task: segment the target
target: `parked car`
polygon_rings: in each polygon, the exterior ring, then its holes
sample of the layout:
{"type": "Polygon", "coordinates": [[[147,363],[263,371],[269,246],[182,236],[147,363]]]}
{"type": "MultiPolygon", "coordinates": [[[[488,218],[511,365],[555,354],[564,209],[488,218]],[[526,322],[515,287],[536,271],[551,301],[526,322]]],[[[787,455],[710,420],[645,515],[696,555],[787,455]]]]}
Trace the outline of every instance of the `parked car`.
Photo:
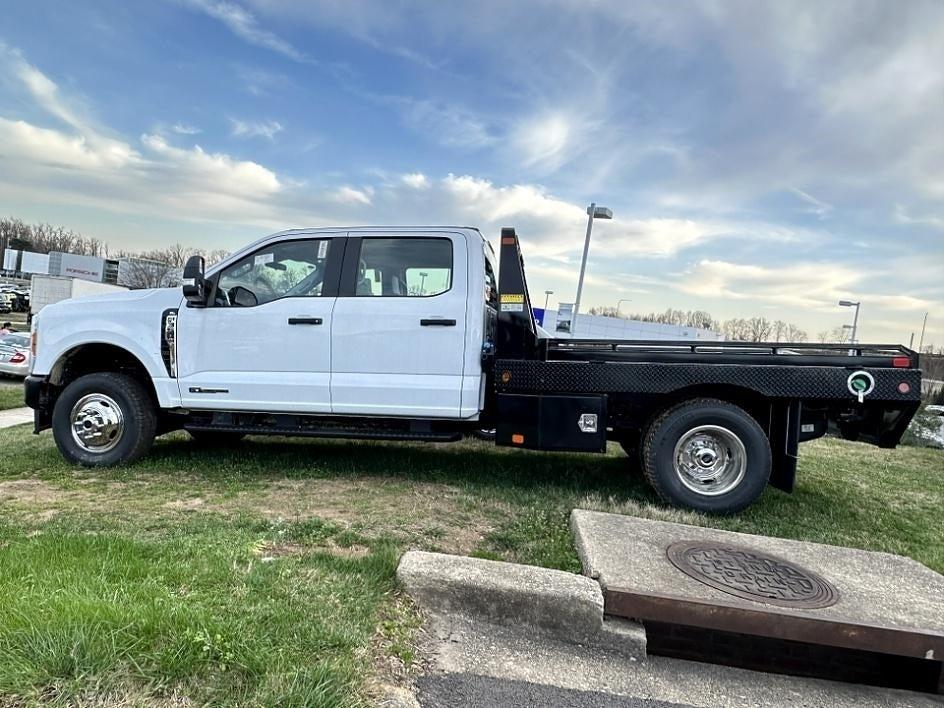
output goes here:
{"type": "Polygon", "coordinates": [[[30,362],[30,336],[26,334],[7,334],[0,337],[0,373],[24,378],[29,374],[30,362]]]}
{"type": "MultiPolygon", "coordinates": [[[[93,467],[128,463],[146,454],[156,435],[182,428],[198,439],[226,441],[257,434],[437,441],[456,441],[468,432],[495,429],[495,445],[555,451],[604,452],[609,439],[640,457],[647,480],[666,502],[703,511],[728,514],[748,507],[770,485],[790,492],[797,472],[798,444],[837,429],[844,437],[893,449],[920,405],[921,377],[916,352],[899,345],[841,345],[717,342],[708,343],[544,338],[538,331],[531,307],[519,241],[512,228],[500,233],[501,267],[479,230],[459,227],[364,227],[291,230],[260,239],[205,272],[202,257],[191,258],[184,271],[184,287],[118,292],[48,304],[34,319],[35,362],[25,387],[26,403],[35,410],[35,432],[51,428],[60,453],[71,462],[93,467]]],[[[39,300],[34,276],[33,307],[39,300]]]]}

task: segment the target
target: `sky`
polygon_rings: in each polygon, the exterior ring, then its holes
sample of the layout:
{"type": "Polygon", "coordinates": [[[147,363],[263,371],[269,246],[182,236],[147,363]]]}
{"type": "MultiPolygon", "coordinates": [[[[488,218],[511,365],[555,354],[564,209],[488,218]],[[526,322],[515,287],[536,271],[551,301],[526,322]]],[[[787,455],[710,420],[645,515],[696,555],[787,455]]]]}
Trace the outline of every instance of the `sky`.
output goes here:
{"type": "Polygon", "coordinates": [[[158,0],[154,2],[6,0],[0,17],[0,214],[62,225],[125,250],[176,244],[234,250],[265,233],[300,226],[443,224],[477,226],[495,245],[501,226],[515,226],[522,240],[533,302],[573,302],[590,201],[612,208],[614,219],[595,223],[582,306],[605,305],[635,312],[703,308],[718,318],[761,316],[797,323],[810,335],[851,322],[851,311],[837,306],[839,299],[861,300],[859,340],[917,344],[924,313],[930,312],[924,344],[944,345],[944,4],[938,0],[773,1],[478,0],[474,3],[346,0],[158,0]]]}

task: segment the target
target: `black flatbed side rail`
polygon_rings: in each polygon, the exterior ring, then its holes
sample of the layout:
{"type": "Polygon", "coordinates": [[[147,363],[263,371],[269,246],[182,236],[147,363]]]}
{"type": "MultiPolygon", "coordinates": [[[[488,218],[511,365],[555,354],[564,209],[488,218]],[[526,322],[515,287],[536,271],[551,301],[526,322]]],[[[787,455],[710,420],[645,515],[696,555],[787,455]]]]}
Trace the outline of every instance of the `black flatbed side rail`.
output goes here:
{"type": "Polygon", "coordinates": [[[781,365],[818,366],[918,368],[918,353],[900,344],[831,344],[763,342],[702,342],[655,340],[546,339],[542,339],[542,352],[545,360],[698,362],[709,363],[738,363],[760,365],[781,365]]]}

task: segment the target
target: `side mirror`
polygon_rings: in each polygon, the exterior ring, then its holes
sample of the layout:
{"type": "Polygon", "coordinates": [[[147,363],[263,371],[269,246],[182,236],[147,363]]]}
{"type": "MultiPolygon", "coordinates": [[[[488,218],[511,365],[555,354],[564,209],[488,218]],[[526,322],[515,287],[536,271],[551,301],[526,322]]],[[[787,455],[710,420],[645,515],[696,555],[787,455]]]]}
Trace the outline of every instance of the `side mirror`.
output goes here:
{"type": "Polygon", "coordinates": [[[230,289],[228,293],[229,302],[232,306],[247,307],[253,307],[258,305],[258,298],[252,291],[242,286],[237,285],[230,289]]]}
{"type": "Polygon", "coordinates": [[[202,256],[194,255],[189,258],[183,270],[183,284],[182,286],[183,294],[189,305],[195,307],[205,307],[207,302],[207,282],[204,277],[205,262],[202,256]]]}

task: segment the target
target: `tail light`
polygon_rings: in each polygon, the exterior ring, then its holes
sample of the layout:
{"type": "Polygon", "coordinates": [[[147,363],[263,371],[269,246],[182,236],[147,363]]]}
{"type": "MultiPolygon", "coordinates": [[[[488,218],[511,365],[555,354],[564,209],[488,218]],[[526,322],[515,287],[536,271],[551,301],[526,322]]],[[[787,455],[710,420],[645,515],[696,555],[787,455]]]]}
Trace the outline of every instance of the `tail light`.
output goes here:
{"type": "Polygon", "coordinates": [[[901,356],[897,356],[892,359],[892,364],[894,368],[907,368],[911,365],[911,361],[909,357],[901,356]]]}
{"type": "Polygon", "coordinates": [[[26,361],[26,355],[22,352],[17,352],[10,358],[9,363],[16,364],[22,363],[26,361]]]}

